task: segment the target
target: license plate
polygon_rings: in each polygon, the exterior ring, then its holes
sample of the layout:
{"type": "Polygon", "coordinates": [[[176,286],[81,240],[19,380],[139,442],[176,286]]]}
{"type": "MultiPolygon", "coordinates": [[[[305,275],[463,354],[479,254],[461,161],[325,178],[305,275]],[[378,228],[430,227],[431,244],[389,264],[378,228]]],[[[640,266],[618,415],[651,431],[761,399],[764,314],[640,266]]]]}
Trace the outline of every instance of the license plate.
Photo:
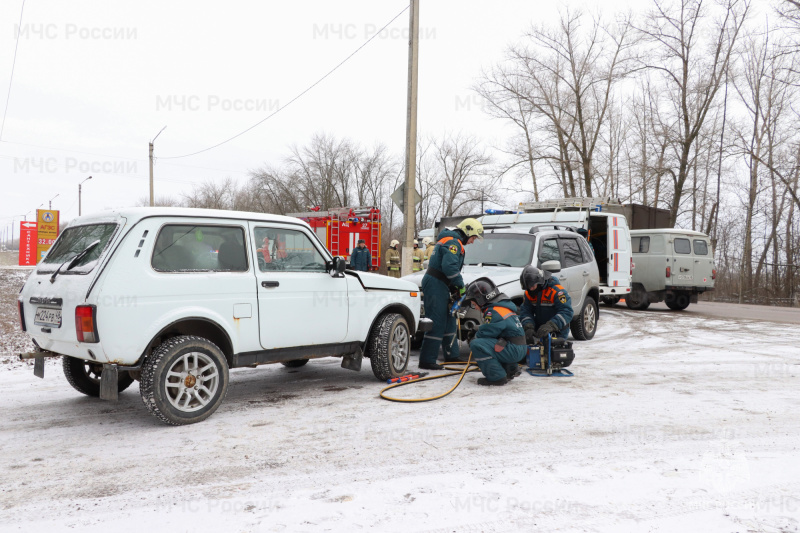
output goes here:
{"type": "Polygon", "coordinates": [[[38,307],[34,317],[34,324],[37,325],[48,326],[58,328],[61,326],[61,309],[38,307]]]}

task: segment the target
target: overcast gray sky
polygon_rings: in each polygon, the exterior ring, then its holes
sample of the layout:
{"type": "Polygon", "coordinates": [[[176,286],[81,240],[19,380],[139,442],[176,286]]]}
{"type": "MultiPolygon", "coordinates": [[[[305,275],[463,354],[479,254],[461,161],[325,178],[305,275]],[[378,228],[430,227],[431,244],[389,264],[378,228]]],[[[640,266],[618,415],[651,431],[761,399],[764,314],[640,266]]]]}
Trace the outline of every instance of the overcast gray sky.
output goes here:
{"type": "MultiPolygon", "coordinates": [[[[402,154],[405,137],[408,11],[400,15],[388,28],[320,84],[265,123],[225,145],[191,157],[167,159],[203,150],[248,128],[294,98],[350,54],[407,6],[407,0],[262,2],[248,1],[98,1],[26,0],[24,8],[9,103],[0,145],[0,228],[8,226],[11,216],[31,212],[51,200],[66,221],[78,215],[78,183],[91,174],[93,179],[83,184],[83,213],[129,205],[148,194],[148,143],[164,125],[168,126],[156,142],[155,195],[178,195],[194,182],[229,177],[244,181],[249,170],[281,161],[291,143],[303,144],[317,131],[350,137],[367,145],[383,141],[394,153],[402,154]]],[[[559,7],[620,10],[646,3],[629,0],[523,1],[421,0],[420,27],[419,132],[437,135],[449,130],[473,133],[490,143],[504,139],[503,124],[487,117],[469,88],[482,69],[501,58],[505,46],[519,39],[531,22],[555,22],[559,7]]],[[[0,105],[5,103],[13,61],[22,0],[0,1],[0,105]]]]}

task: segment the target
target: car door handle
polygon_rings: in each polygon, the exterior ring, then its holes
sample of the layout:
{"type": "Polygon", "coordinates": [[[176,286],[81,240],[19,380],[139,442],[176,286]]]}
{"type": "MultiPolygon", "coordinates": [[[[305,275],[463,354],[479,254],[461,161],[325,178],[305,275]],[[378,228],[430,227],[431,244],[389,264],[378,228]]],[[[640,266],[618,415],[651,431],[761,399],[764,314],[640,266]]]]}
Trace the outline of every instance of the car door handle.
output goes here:
{"type": "Polygon", "coordinates": [[[584,271],[582,275],[585,277],[590,275],[588,271],[584,271]]]}
{"type": "Polygon", "coordinates": [[[279,282],[277,281],[262,281],[261,285],[265,288],[274,288],[279,286],[279,282]]]}

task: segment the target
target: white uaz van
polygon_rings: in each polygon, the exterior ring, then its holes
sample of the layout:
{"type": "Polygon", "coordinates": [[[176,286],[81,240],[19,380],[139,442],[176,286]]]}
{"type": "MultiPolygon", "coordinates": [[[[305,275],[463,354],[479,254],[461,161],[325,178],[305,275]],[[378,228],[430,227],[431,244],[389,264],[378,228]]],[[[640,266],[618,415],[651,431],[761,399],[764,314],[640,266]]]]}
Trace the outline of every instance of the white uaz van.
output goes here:
{"type": "Polygon", "coordinates": [[[63,369],[70,384],[84,394],[110,399],[139,379],[142,399],[151,413],[168,424],[188,424],[205,419],[218,408],[228,390],[228,369],[277,362],[297,368],[315,357],[342,356],[342,367],[360,370],[362,354],[370,359],[375,376],[382,380],[404,374],[407,365],[411,338],[418,328],[421,302],[415,284],[370,273],[346,271],[344,259],[332,257],[305,222],[289,217],[254,213],[180,208],[132,208],[81,217],[72,221],[25,283],[18,300],[21,323],[38,349],[20,357],[36,360],[35,373],[43,378],[44,357],[63,356],[63,369]]]}
{"type": "Polygon", "coordinates": [[[626,304],[629,308],[640,310],[647,309],[651,303],[664,301],[671,310],[682,310],[687,308],[690,303],[697,303],[699,294],[709,291],[713,291],[716,274],[713,252],[709,238],[706,234],[691,230],[669,229],[652,229],[650,230],[632,230],[631,235],[634,263],[632,292],[626,299],[626,304]]]}

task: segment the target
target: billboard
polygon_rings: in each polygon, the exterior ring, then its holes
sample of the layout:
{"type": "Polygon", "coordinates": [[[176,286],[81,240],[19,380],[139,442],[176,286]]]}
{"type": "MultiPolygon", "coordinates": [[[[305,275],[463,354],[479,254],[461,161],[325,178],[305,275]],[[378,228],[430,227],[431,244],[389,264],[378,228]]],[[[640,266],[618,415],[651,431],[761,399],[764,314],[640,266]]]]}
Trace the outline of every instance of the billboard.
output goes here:
{"type": "Polygon", "coordinates": [[[37,264],[39,257],[37,254],[37,222],[20,221],[19,254],[19,266],[34,266],[37,264]]]}
{"type": "Polygon", "coordinates": [[[59,210],[37,210],[38,235],[37,246],[37,262],[41,260],[55,241],[58,236],[59,228],[59,210]]]}

